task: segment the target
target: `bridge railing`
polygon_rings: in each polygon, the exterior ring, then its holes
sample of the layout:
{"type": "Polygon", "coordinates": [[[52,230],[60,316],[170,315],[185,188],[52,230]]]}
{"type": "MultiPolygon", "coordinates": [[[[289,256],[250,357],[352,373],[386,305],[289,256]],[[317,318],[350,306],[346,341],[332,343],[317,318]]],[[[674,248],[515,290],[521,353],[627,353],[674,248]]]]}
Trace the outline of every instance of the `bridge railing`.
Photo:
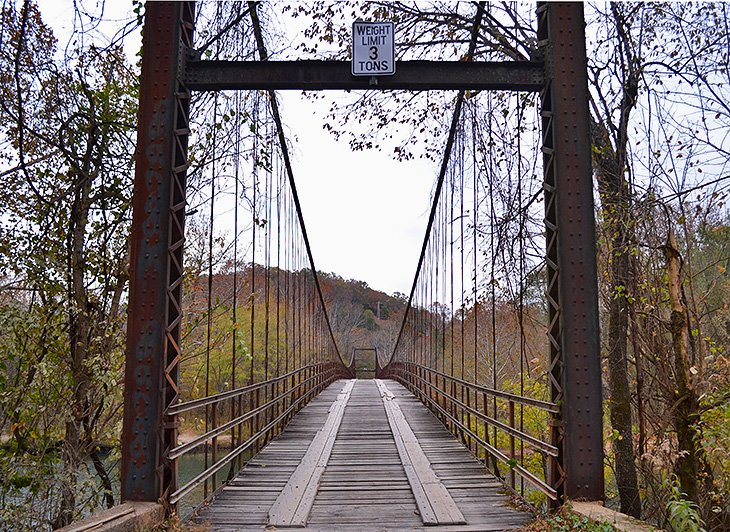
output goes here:
{"type": "Polygon", "coordinates": [[[519,485],[517,479],[518,475],[552,500],[557,500],[557,491],[547,481],[548,462],[557,459],[559,450],[543,437],[531,435],[524,427],[524,418],[541,418],[547,426],[551,415],[559,413],[558,405],[549,402],[513,394],[463,380],[420,364],[405,362],[395,362],[388,367],[388,376],[398,380],[432,410],[442,423],[491,468],[495,475],[507,483],[512,490],[524,492],[524,486],[519,485]],[[525,466],[523,459],[528,453],[536,453],[541,459],[539,468],[525,466]]]}
{"type": "MultiPolygon", "coordinates": [[[[135,196],[133,247],[126,376],[125,421],[122,445],[122,498],[129,501],[162,501],[168,514],[188,515],[211,499],[257,451],[281,431],[294,414],[333,380],[352,375],[340,355],[332,333],[308,239],[274,91],[191,93],[178,70],[194,45],[195,3],[176,3],[150,3],[146,12],[143,74],[135,196]],[[172,58],[180,57],[174,68],[160,72],[159,66],[172,58]],[[163,101],[165,115],[158,115],[163,101]]],[[[236,24],[216,38],[215,58],[244,59],[256,45],[248,25],[236,24]]],[[[218,34],[221,4],[206,4],[196,18],[208,20],[218,34]]]]}
{"type": "Polygon", "coordinates": [[[164,411],[168,425],[179,428],[179,437],[162,456],[177,480],[170,486],[167,501],[184,516],[211,499],[236,472],[286,425],[295,413],[336,378],[350,375],[335,345],[314,266],[294,183],[285,160],[286,147],[278,129],[271,97],[259,92],[246,98],[236,92],[232,97],[202,101],[215,123],[200,122],[199,131],[213,139],[211,160],[191,176],[187,203],[196,206],[199,214],[193,216],[184,251],[194,257],[183,277],[183,318],[179,345],[178,398],[164,411]],[[216,116],[234,117],[222,125],[216,116]]]}
{"type": "MultiPolygon", "coordinates": [[[[523,453],[504,451],[498,432],[538,448],[547,461],[544,484],[571,497],[597,499],[603,496],[600,385],[591,176],[584,51],[575,43],[583,39],[582,7],[565,3],[538,4],[538,55],[546,55],[540,83],[508,86],[515,90],[541,90],[539,107],[533,95],[469,91],[470,121],[461,116],[469,86],[460,90],[408,308],[392,357],[382,372],[411,383],[447,421],[478,443],[493,458],[506,459],[511,470],[531,482],[523,453]],[[571,453],[570,459],[553,459],[553,450],[536,444],[522,428],[531,405],[479,388],[487,382],[492,390],[551,400],[562,409],[572,401],[586,401],[569,416],[538,408],[537,423],[550,432],[553,445],[571,453]],[[534,340],[536,329],[548,330],[548,349],[534,340]],[[512,424],[498,418],[505,409],[518,419],[512,424]],[[544,180],[535,178],[542,157],[544,180]],[[493,429],[490,442],[480,424],[493,429]],[[472,323],[474,332],[465,334],[465,325],[472,323]],[[491,315],[485,323],[484,306],[491,315]]],[[[301,397],[318,388],[305,368],[313,365],[325,376],[329,363],[343,376],[350,375],[334,344],[298,199],[274,90],[191,98],[190,90],[215,90],[186,77],[185,66],[194,49],[195,3],[150,2],[146,13],[134,206],[122,462],[122,497],[127,500],[168,501],[184,499],[178,480],[181,453],[178,431],[190,428],[195,448],[204,448],[206,471],[221,461],[210,456],[222,438],[220,427],[244,415],[245,408],[224,414],[237,400],[214,399],[183,413],[175,410],[181,403],[255,386],[239,396],[251,401],[250,409],[283,401],[289,406],[270,416],[273,421],[294,404],[281,384],[263,384],[293,372],[311,387],[301,397]],[[200,150],[188,158],[188,136],[200,150]]],[[[237,61],[251,55],[251,37],[234,28],[224,32],[237,61]]],[[[270,430],[261,412],[242,421],[244,443],[270,430]]],[[[216,466],[213,474],[194,473],[207,499],[219,489],[216,466]]],[[[260,60],[268,59],[256,10],[249,10],[260,60]]],[[[466,60],[473,60],[485,4],[479,3],[466,60]]]]}
{"type": "Polygon", "coordinates": [[[248,457],[254,455],[273,438],[281,432],[288,421],[313,397],[342,374],[342,366],[331,361],[304,366],[288,373],[262,382],[210,396],[177,404],[169,409],[169,414],[175,417],[205,409],[212,420],[208,431],[172,449],[167,457],[174,462],[189,453],[199,453],[205,449],[210,449],[211,461],[207,468],[172,493],[170,502],[174,504],[208,481],[213,486],[218,486],[218,475],[223,473],[222,478],[230,481],[248,457]],[[220,438],[225,435],[229,435],[229,444],[222,452],[219,448],[220,438]]]}

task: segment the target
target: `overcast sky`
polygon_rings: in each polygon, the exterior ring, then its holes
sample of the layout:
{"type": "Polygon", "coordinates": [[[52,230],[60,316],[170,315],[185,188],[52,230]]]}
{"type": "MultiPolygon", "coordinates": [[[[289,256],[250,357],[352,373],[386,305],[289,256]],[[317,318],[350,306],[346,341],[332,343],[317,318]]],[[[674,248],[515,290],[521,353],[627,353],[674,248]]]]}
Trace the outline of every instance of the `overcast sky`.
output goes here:
{"type": "Polygon", "coordinates": [[[328,109],[328,104],[316,105],[303,98],[298,91],[279,92],[282,102],[282,116],[295,135],[294,171],[317,268],[367,282],[372,287],[390,293],[397,292],[409,294],[428,217],[430,193],[435,176],[434,164],[421,161],[397,163],[385,154],[375,151],[351,152],[345,140],[337,142],[321,126],[321,109],[328,109]]]}
{"type": "MultiPolygon", "coordinates": [[[[428,216],[430,192],[436,175],[434,162],[418,161],[398,163],[385,154],[375,151],[351,152],[346,141],[335,141],[332,135],[322,129],[322,118],[329,107],[328,98],[339,96],[330,92],[324,100],[312,101],[305,98],[300,91],[280,91],[281,111],[293,148],[293,168],[317,269],[366,282],[373,288],[389,293],[410,291],[428,216]]],[[[72,0],[38,0],[44,19],[51,25],[63,45],[72,28],[73,4],[72,0]]],[[[104,26],[107,33],[117,31],[131,12],[131,2],[127,0],[106,1],[105,18],[111,21],[104,26]]],[[[139,41],[133,37],[129,40],[130,58],[134,57],[139,41]]],[[[92,0],[87,0],[89,9],[96,5],[92,0]]]]}

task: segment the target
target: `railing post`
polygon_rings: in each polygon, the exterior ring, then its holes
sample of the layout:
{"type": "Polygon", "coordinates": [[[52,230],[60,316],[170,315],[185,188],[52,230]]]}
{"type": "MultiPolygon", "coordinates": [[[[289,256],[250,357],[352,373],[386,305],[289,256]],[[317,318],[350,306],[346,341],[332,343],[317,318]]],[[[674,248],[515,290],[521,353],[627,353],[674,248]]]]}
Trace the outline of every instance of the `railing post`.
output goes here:
{"type": "MultiPolygon", "coordinates": [[[[258,453],[261,447],[260,432],[262,427],[261,422],[261,414],[257,413],[255,416],[255,433],[257,438],[254,444],[253,448],[255,449],[254,454],[258,453]]],[[[256,409],[261,405],[261,400],[260,393],[261,389],[259,386],[255,391],[255,399],[254,403],[256,409]]]]}
{"type": "MultiPolygon", "coordinates": [[[[469,387],[467,387],[466,392],[466,403],[467,407],[471,408],[471,397],[472,389],[469,387]]],[[[470,431],[472,431],[471,418],[471,411],[467,409],[466,416],[466,422],[468,427],[470,431]]],[[[471,435],[468,435],[468,448],[474,452],[473,445],[474,447],[474,441],[471,435]]]]}
{"type": "Polygon", "coordinates": [[[449,430],[452,434],[456,434],[456,433],[453,421],[449,418],[447,414],[450,413],[450,409],[452,405],[451,400],[448,396],[449,394],[449,388],[447,384],[447,379],[445,375],[442,378],[442,385],[441,389],[442,393],[443,407],[445,419],[448,420],[448,426],[449,430]]]}
{"type": "MultiPolygon", "coordinates": [[[[515,438],[514,434],[510,433],[509,437],[510,441],[510,459],[512,462],[510,465],[510,485],[513,490],[515,489],[516,479],[514,465],[516,465],[515,446],[515,438]]],[[[513,400],[509,400],[508,404],[509,416],[509,424],[510,428],[515,429],[515,406],[513,400]]]]}
{"type": "Polygon", "coordinates": [[[305,376],[305,381],[306,385],[304,389],[304,393],[305,401],[301,402],[299,409],[301,410],[306,402],[306,399],[309,395],[309,393],[312,389],[314,385],[313,382],[313,378],[314,368],[310,366],[307,370],[305,376]]]}
{"type": "MultiPolygon", "coordinates": [[[[213,465],[217,462],[218,454],[218,436],[213,436],[211,443],[211,465],[213,465]]],[[[212,430],[217,429],[219,424],[218,415],[218,407],[219,403],[216,402],[211,405],[212,412],[211,419],[212,430]]],[[[211,478],[211,492],[215,492],[217,485],[217,473],[214,473],[211,478]]]]}
{"type": "Polygon", "coordinates": [[[289,415],[287,418],[287,422],[291,421],[291,419],[294,415],[294,403],[297,399],[297,395],[299,394],[299,389],[297,385],[299,381],[299,378],[301,371],[297,371],[291,375],[291,386],[289,389],[289,409],[290,407],[289,415]]]}
{"type": "Polygon", "coordinates": [[[549,483],[557,490],[559,498],[600,500],[604,498],[601,383],[595,229],[591,157],[590,125],[583,3],[540,2],[537,9],[538,37],[545,64],[545,83],[541,95],[545,204],[548,321],[548,333],[550,344],[550,378],[552,401],[560,406],[561,414],[552,420],[552,441],[560,451],[549,472],[549,483]]]}
{"type": "MultiPolygon", "coordinates": [[[[441,406],[443,412],[447,412],[447,399],[445,395],[446,389],[446,378],[443,376],[441,376],[441,380],[442,384],[438,388],[440,401],[439,403],[441,406]]],[[[449,431],[453,433],[453,426],[450,420],[446,418],[445,414],[442,414],[442,419],[449,429],[449,431]]],[[[439,380],[439,376],[437,373],[436,378],[436,382],[438,386],[439,380]]]]}
{"type": "MultiPolygon", "coordinates": [[[[243,424],[240,424],[237,430],[236,445],[239,446],[243,443],[244,439],[243,432],[244,429],[243,424]]],[[[237,414],[241,415],[243,411],[243,395],[236,397],[237,407],[237,414]]],[[[235,459],[236,469],[234,470],[238,471],[242,468],[243,464],[243,457],[244,456],[240,455],[235,459]]]]}
{"type": "MultiPolygon", "coordinates": [[[[270,388],[270,400],[272,404],[268,409],[271,413],[271,419],[272,421],[278,417],[278,398],[277,393],[278,385],[278,381],[276,381],[271,383],[270,388]]],[[[276,436],[278,428],[281,424],[277,424],[277,426],[273,426],[270,432],[269,440],[273,439],[276,436]]]]}
{"type": "MultiPolygon", "coordinates": [[[[485,417],[488,417],[489,414],[488,409],[487,394],[484,392],[482,392],[482,406],[485,417]]],[[[487,422],[483,420],[482,424],[484,433],[484,441],[488,443],[489,441],[489,437],[488,433],[489,427],[487,422]]],[[[486,448],[484,448],[484,462],[486,467],[488,468],[488,453],[486,448]]]]}
{"type": "Polygon", "coordinates": [[[176,462],[167,460],[167,452],[176,444],[177,420],[166,415],[166,409],[178,399],[179,330],[181,317],[182,258],[187,158],[189,93],[183,83],[186,50],[192,46],[194,2],[148,2],[146,6],[142,62],[131,243],[129,304],[124,389],[124,413],[122,439],[121,496],[124,501],[167,501],[176,484],[176,462]]]}
{"type": "Polygon", "coordinates": [[[414,362],[413,365],[414,385],[416,385],[420,391],[420,400],[426,404],[427,394],[428,391],[425,382],[426,377],[421,366],[414,362]]]}
{"type": "Polygon", "coordinates": [[[428,373],[428,394],[430,399],[429,403],[429,408],[434,411],[433,404],[435,401],[435,392],[432,381],[433,374],[430,370],[428,373]]]}
{"type": "MultiPolygon", "coordinates": [[[[449,395],[451,395],[451,399],[449,399],[449,409],[451,416],[455,419],[457,418],[456,413],[457,407],[455,399],[456,399],[456,383],[453,378],[452,374],[450,380],[451,386],[449,386],[449,395]]],[[[451,431],[456,436],[459,429],[459,425],[452,420],[451,423],[451,431]]],[[[444,391],[446,391],[446,377],[444,377],[444,391]]],[[[451,357],[455,356],[452,352],[451,357]]]]}
{"type": "MultiPolygon", "coordinates": [[[[277,419],[279,415],[280,411],[279,387],[280,385],[278,379],[277,381],[273,382],[271,386],[271,392],[273,405],[272,406],[272,418],[277,419]]],[[[276,426],[272,428],[272,439],[276,437],[281,431],[282,423],[280,421],[276,426]]]]}

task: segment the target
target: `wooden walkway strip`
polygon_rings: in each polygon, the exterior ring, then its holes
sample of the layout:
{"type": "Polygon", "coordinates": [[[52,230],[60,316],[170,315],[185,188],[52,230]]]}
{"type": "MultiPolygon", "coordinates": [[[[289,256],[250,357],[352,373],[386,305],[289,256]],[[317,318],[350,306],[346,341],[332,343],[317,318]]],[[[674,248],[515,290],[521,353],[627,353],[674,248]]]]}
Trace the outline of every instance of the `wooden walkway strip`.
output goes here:
{"type": "Polygon", "coordinates": [[[348,379],[333,403],[323,427],[316,434],[310,444],[304,457],[275,501],[268,514],[268,526],[285,527],[305,527],[319,487],[320,480],[327,464],[341,423],[345,408],[349,400],[355,381],[348,379]]]}
{"type": "Polygon", "coordinates": [[[387,386],[381,379],[375,379],[376,383],[380,392],[394,439],[404,468],[417,504],[424,525],[458,525],[467,523],[464,516],[446,488],[436,475],[417,438],[406,420],[404,415],[387,386]]]}

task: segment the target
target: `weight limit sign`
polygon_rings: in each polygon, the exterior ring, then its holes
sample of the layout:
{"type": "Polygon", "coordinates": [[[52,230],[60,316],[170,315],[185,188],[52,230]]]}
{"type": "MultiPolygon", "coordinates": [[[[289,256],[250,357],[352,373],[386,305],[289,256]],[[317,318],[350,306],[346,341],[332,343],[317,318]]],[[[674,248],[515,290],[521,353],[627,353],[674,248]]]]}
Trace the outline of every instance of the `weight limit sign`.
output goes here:
{"type": "Polygon", "coordinates": [[[353,51],[351,67],[351,71],[354,76],[378,76],[391,75],[395,74],[394,33],[394,24],[390,22],[353,22],[353,51]]]}

